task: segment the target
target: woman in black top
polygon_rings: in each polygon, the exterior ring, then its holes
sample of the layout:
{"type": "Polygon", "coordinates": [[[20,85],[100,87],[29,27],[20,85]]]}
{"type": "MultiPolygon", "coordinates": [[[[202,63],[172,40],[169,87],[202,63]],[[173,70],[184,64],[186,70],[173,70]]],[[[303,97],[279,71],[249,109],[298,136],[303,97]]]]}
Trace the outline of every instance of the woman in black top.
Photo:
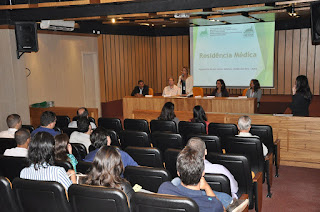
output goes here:
{"type": "Polygon", "coordinates": [[[296,83],[294,87],[292,89],[293,93],[292,100],[290,107],[294,116],[309,116],[309,106],[312,98],[312,94],[309,86],[307,77],[303,75],[301,75],[296,78],[296,83]]]}
{"type": "Polygon", "coordinates": [[[216,82],[216,88],[211,95],[211,96],[222,97],[229,97],[229,94],[227,90],[223,79],[218,79],[216,82]]]}

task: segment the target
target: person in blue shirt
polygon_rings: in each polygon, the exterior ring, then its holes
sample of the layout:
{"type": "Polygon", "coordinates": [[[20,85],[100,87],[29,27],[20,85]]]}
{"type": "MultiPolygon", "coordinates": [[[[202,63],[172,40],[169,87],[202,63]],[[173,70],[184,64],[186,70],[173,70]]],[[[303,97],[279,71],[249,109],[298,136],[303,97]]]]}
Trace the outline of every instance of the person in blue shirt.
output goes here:
{"type": "Polygon", "coordinates": [[[56,124],[56,115],[54,112],[50,111],[47,111],[43,112],[40,118],[40,122],[41,126],[36,129],[31,133],[31,137],[34,137],[35,134],[39,132],[47,132],[51,134],[53,136],[57,136],[55,135],[62,134],[58,131],[55,131],[54,128],[56,124]]]}
{"type": "MultiPolygon", "coordinates": [[[[98,128],[94,130],[92,134],[90,136],[90,140],[92,144],[92,146],[96,149],[92,151],[84,158],[84,161],[88,162],[92,162],[96,154],[102,146],[106,145],[109,146],[111,145],[111,139],[107,132],[104,128],[100,127],[98,127],[98,128]]],[[[119,149],[118,149],[120,153],[124,168],[127,166],[138,166],[138,165],[129,154],[119,149]]]]}

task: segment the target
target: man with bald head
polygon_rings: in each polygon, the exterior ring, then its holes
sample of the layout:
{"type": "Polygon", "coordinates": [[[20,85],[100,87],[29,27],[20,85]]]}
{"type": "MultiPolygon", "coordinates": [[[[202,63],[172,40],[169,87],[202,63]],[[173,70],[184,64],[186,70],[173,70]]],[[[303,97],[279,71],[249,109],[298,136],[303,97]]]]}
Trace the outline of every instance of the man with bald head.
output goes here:
{"type": "Polygon", "coordinates": [[[15,132],[22,127],[22,122],[20,116],[17,114],[12,114],[8,116],[6,120],[7,124],[7,125],[9,128],[10,129],[0,132],[0,138],[14,138],[15,132]]]}
{"type": "MultiPolygon", "coordinates": [[[[87,109],[88,108],[82,107],[77,110],[77,114],[78,120],[80,117],[84,117],[89,118],[89,113],[87,109]]],[[[77,128],[77,121],[71,121],[68,126],[68,128],[77,128]]],[[[90,123],[92,129],[96,129],[96,127],[95,123],[91,122],[90,123]]]]}

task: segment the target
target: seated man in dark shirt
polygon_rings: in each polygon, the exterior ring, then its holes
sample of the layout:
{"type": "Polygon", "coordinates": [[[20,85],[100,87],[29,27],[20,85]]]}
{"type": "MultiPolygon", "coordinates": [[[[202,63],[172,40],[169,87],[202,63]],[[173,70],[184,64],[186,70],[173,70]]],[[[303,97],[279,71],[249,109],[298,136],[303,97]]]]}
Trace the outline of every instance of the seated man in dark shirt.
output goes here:
{"type": "Polygon", "coordinates": [[[139,80],[138,82],[138,86],[136,86],[133,90],[131,94],[131,96],[141,97],[149,94],[149,87],[146,85],[145,85],[143,80],[139,80]]]}

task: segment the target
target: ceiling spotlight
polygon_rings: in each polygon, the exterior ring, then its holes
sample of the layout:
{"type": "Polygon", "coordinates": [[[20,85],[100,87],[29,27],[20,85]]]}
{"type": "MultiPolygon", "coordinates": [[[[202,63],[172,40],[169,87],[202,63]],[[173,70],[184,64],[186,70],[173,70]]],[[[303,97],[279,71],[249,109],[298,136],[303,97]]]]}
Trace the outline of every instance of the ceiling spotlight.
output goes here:
{"type": "Polygon", "coordinates": [[[166,27],[165,23],[164,25],[163,23],[162,27],[166,27]]]}
{"type": "Polygon", "coordinates": [[[296,18],[299,18],[301,16],[297,14],[294,8],[295,7],[289,6],[291,7],[287,8],[287,12],[289,16],[296,18]]]}
{"type": "Polygon", "coordinates": [[[140,23],[141,26],[149,26],[151,24],[147,23],[140,23]]]}
{"type": "Polygon", "coordinates": [[[113,17],[111,20],[112,23],[115,23],[116,21],[115,17],[114,19],[113,17]]]}

